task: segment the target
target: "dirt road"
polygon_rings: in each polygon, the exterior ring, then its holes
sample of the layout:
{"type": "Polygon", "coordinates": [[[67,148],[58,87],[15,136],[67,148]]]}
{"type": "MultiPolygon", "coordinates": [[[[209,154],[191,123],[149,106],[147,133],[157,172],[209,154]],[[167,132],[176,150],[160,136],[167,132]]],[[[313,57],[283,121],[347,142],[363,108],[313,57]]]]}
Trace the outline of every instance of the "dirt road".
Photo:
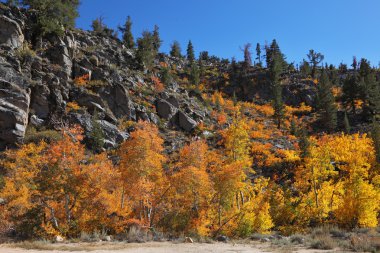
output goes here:
{"type": "Polygon", "coordinates": [[[273,248],[268,244],[263,243],[251,244],[216,243],[207,244],[193,243],[193,244],[165,242],[152,242],[139,244],[137,243],[107,243],[103,242],[95,243],[81,243],[61,244],[39,243],[34,242],[29,244],[25,243],[16,245],[8,244],[0,245],[0,253],[43,253],[52,252],[56,253],[79,252],[104,253],[183,253],[213,252],[220,253],[245,253],[274,252],[296,252],[300,253],[327,252],[334,252],[332,251],[325,251],[300,248],[284,249],[277,249],[273,248]]]}

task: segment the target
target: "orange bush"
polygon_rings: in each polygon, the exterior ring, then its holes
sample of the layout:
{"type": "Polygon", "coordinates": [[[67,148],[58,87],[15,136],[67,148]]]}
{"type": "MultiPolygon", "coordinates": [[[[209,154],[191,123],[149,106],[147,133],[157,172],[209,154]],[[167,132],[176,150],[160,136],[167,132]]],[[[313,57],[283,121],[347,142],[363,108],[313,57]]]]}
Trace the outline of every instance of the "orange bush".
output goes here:
{"type": "Polygon", "coordinates": [[[86,75],[83,75],[74,79],[74,83],[79,86],[83,86],[87,85],[90,77],[89,74],[84,74],[86,75]]]}

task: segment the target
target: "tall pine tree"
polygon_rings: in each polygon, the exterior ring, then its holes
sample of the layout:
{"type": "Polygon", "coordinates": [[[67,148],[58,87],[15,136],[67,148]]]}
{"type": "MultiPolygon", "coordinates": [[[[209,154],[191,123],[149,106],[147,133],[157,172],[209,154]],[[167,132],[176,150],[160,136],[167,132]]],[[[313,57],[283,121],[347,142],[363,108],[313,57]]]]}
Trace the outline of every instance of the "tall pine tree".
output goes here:
{"type": "Polygon", "coordinates": [[[187,50],[187,58],[190,63],[193,63],[195,59],[194,49],[192,44],[191,39],[188,43],[187,50]]]}
{"type": "Polygon", "coordinates": [[[132,23],[131,18],[132,17],[128,16],[126,22],[123,27],[119,27],[119,29],[122,33],[122,37],[125,47],[130,49],[134,47],[135,45],[134,38],[131,30],[132,26],[132,23]]]}
{"type": "Polygon", "coordinates": [[[272,98],[274,110],[274,115],[278,129],[280,130],[284,114],[284,106],[282,98],[282,86],[280,82],[280,76],[283,71],[284,58],[275,40],[273,40],[270,50],[267,50],[267,62],[269,69],[269,76],[271,84],[272,92],[272,98]]]}
{"type": "Polygon", "coordinates": [[[174,41],[171,46],[170,56],[171,55],[173,57],[181,58],[182,57],[181,53],[181,49],[180,45],[178,41],[174,41]]]}
{"type": "Polygon", "coordinates": [[[317,103],[316,107],[318,114],[318,120],[323,128],[330,132],[336,129],[337,123],[337,108],[335,104],[335,99],[332,92],[332,85],[328,77],[325,69],[323,68],[317,88],[317,103]]]}

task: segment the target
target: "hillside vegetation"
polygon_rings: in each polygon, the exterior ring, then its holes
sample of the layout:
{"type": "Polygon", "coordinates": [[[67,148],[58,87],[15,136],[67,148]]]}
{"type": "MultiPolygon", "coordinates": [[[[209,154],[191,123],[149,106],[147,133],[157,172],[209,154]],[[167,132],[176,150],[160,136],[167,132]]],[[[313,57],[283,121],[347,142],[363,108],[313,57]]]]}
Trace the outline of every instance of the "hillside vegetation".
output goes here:
{"type": "Polygon", "coordinates": [[[240,238],[277,231],[284,235],[307,232],[314,228],[328,225],[347,230],[378,227],[380,215],[380,71],[363,58],[359,62],[354,57],[352,65],[322,65],[323,54],[310,50],[300,65],[288,62],[275,39],[267,45],[256,44],[256,59],[252,61],[251,44],[244,45],[244,61],[221,59],[204,51],[196,58],[193,45],[190,40],[184,56],[178,42],[173,42],[170,54],[160,53],[159,27],[144,32],[136,41],[131,33],[132,20],[129,16],[118,37],[117,32],[107,27],[101,17],[93,21],[93,32],[73,28],[78,1],[51,1],[47,6],[40,0],[0,4],[0,63],[0,149],[0,233],[20,238],[52,238],[59,236],[73,238],[102,231],[107,235],[120,236],[131,231],[150,231],[154,237],[162,234],[178,236],[183,234],[210,237],[226,236],[240,238]]]}

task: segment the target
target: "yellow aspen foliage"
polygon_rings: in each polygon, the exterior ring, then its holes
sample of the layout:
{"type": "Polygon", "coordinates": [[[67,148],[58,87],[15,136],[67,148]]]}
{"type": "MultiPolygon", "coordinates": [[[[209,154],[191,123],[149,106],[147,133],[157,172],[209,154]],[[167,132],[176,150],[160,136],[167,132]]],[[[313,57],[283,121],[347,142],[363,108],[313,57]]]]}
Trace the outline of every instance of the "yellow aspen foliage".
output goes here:
{"type": "Polygon", "coordinates": [[[340,181],[343,183],[344,191],[341,204],[336,211],[335,215],[341,224],[348,227],[374,227],[378,225],[377,213],[380,209],[380,195],[378,190],[376,190],[375,185],[371,184],[369,178],[371,167],[375,159],[375,155],[372,140],[365,135],[353,134],[355,135],[342,135],[331,138],[330,144],[333,158],[337,168],[341,173],[340,181]]]}
{"type": "Polygon", "coordinates": [[[160,202],[160,197],[165,187],[166,178],[163,172],[162,164],[166,159],[163,153],[163,140],[159,135],[157,127],[149,122],[140,121],[136,126],[136,130],[132,132],[130,138],[121,145],[119,152],[121,157],[119,168],[123,183],[123,189],[120,201],[120,205],[122,209],[131,207],[134,211],[134,217],[146,222],[149,226],[153,221],[157,206],[160,202]]]}
{"type": "Polygon", "coordinates": [[[331,162],[331,150],[328,144],[327,146],[328,139],[323,138],[316,144],[316,140],[310,140],[314,142],[309,149],[310,155],[304,159],[304,164],[297,169],[295,178],[296,178],[295,186],[301,193],[301,201],[299,206],[300,218],[299,222],[311,221],[320,223],[327,217],[330,211],[332,211],[334,200],[334,193],[331,178],[335,176],[338,172],[334,170],[334,166],[331,162]]]}
{"type": "Polygon", "coordinates": [[[247,124],[244,119],[238,119],[238,116],[232,123],[230,127],[223,133],[224,139],[225,153],[229,162],[238,162],[244,168],[249,168],[252,164],[251,158],[249,154],[249,148],[250,143],[247,124]]]}

